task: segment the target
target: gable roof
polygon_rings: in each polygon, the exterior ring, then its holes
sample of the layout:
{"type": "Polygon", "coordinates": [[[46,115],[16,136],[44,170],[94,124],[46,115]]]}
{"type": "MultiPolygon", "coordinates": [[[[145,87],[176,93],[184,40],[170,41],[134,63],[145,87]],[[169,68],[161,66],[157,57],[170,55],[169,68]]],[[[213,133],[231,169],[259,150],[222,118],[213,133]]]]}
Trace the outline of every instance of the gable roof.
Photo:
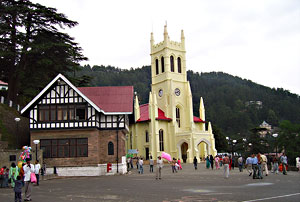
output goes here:
{"type": "MultiPolygon", "coordinates": [[[[83,93],[77,88],[65,77],[61,74],[58,74],[40,93],[29,103],[21,110],[21,114],[25,113],[32,105],[39,101],[39,100],[46,92],[56,81],[60,79],[62,80],[74,90],[80,96],[87,102],[92,106],[99,112],[101,112],[105,114],[117,114],[114,110],[113,112],[109,111],[105,111],[105,110],[101,108],[91,100],[92,98],[92,96],[88,93],[90,95],[91,99],[83,93]]],[[[124,110],[124,112],[117,113],[120,114],[127,114],[132,113],[132,108],[133,102],[131,102],[131,111],[128,111],[124,110]]],[[[132,98],[133,96],[133,86],[132,88],[132,98]]],[[[108,99],[107,97],[104,98],[108,99]]],[[[126,109],[129,108],[128,106],[126,109]]],[[[94,87],[89,87],[92,88],[94,87]]]]}
{"type": "Polygon", "coordinates": [[[118,114],[122,113],[123,114],[131,114],[133,110],[133,86],[107,86],[103,87],[79,87],[78,89],[102,110],[107,113],[109,112],[110,114],[114,113],[118,114]]]}
{"type": "MultiPolygon", "coordinates": [[[[151,119],[149,117],[149,104],[145,104],[140,106],[140,118],[136,121],[139,122],[150,121],[151,119]]],[[[173,119],[166,117],[164,112],[159,108],[158,109],[158,117],[154,118],[157,120],[171,121],[173,119]]]]}

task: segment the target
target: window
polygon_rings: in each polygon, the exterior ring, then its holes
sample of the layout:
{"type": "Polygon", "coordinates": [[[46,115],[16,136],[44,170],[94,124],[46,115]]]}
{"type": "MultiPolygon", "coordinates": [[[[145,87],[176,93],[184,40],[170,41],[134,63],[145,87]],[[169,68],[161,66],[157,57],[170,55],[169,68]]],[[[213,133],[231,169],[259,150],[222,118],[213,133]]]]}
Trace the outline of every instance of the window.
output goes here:
{"type": "Polygon", "coordinates": [[[85,106],[81,105],[82,106],[77,106],[76,109],[76,120],[85,120],[86,119],[86,115],[85,111],[86,113],[85,106]]]}
{"type": "Polygon", "coordinates": [[[88,157],[88,138],[73,138],[71,139],[59,139],[45,140],[41,140],[41,144],[40,147],[43,151],[43,157],[46,158],[60,158],[81,157],[88,157]]]}
{"type": "Polygon", "coordinates": [[[157,58],[155,61],[156,71],[156,75],[159,74],[159,62],[157,58]]]}
{"type": "Polygon", "coordinates": [[[43,122],[54,121],[60,121],[75,120],[75,116],[77,121],[78,120],[86,120],[86,106],[84,105],[42,105],[38,107],[39,113],[39,121],[43,122]]]}
{"type": "Polygon", "coordinates": [[[146,142],[149,142],[149,135],[148,131],[145,132],[146,142]]]}
{"type": "Polygon", "coordinates": [[[181,67],[181,58],[179,57],[178,56],[177,61],[178,73],[181,73],[182,72],[181,67]]]}
{"type": "Polygon", "coordinates": [[[111,142],[109,142],[108,145],[108,155],[114,155],[114,144],[111,142]]]}
{"type": "Polygon", "coordinates": [[[164,70],[164,57],[161,57],[161,71],[163,74],[164,70]]]}
{"type": "Polygon", "coordinates": [[[176,109],[176,121],[178,125],[179,129],[180,127],[180,110],[177,106],[176,109]]]}
{"type": "Polygon", "coordinates": [[[159,131],[159,143],[160,151],[164,151],[164,144],[163,131],[161,128],[159,131]]]}
{"type": "Polygon", "coordinates": [[[171,68],[171,72],[174,72],[174,57],[172,56],[170,56],[170,62],[171,68]]]}

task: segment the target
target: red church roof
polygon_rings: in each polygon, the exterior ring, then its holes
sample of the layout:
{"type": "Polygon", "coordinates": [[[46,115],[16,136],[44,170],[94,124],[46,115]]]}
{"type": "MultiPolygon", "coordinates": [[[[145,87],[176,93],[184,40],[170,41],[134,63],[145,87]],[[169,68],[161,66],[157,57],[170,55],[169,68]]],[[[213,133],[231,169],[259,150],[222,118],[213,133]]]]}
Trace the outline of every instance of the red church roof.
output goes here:
{"type": "Polygon", "coordinates": [[[193,118],[194,122],[199,123],[204,123],[206,122],[201,119],[195,116],[193,118]]]}
{"type": "MultiPolygon", "coordinates": [[[[149,117],[149,104],[145,104],[140,106],[140,118],[136,121],[139,122],[150,121],[151,119],[149,117]]],[[[169,121],[173,120],[171,118],[167,118],[162,110],[158,108],[158,117],[156,117],[156,120],[162,120],[169,121]]]]}
{"type": "Polygon", "coordinates": [[[116,113],[120,112],[125,113],[132,113],[133,109],[133,86],[106,86],[102,87],[78,87],[78,91],[79,90],[95,104],[106,113],[116,113]]]}

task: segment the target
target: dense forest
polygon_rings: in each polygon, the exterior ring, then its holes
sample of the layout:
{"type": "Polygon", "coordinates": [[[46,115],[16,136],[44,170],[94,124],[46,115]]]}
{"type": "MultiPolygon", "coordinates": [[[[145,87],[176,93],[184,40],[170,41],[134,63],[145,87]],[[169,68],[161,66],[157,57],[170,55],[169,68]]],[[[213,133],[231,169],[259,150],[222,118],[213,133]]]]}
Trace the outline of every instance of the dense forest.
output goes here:
{"type": "MultiPolygon", "coordinates": [[[[206,111],[206,119],[212,122],[214,126],[220,129],[222,134],[235,138],[238,136],[248,136],[250,129],[258,126],[264,121],[274,126],[278,126],[279,122],[283,120],[289,120],[293,123],[300,123],[300,100],[299,95],[293,94],[286,90],[282,89],[273,89],[255,83],[249,80],[242,79],[222,72],[198,73],[199,72],[188,71],[187,76],[190,83],[193,96],[194,110],[194,114],[198,116],[199,103],[200,97],[203,97],[206,111]]],[[[69,75],[78,78],[78,85],[91,86],[110,86],[133,85],[139,97],[141,104],[148,102],[148,94],[151,89],[151,75],[150,66],[128,70],[117,68],[110,66],[92,66],[87,65],[69,75]]]]}

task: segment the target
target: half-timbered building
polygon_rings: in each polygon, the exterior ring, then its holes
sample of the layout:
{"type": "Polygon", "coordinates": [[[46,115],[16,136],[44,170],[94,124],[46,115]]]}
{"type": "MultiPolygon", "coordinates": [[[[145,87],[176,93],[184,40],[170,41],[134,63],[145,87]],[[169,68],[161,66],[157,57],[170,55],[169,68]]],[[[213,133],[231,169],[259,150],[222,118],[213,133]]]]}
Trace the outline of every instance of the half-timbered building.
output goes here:
{"type": "Polygon", "coordinates": [[[128,116],[133,113],[133,86],[97,87],[76,87],[63,75],[59,74],[21,111],[22,115],[29,118],[31,144],[35,139],[40,140],[40,147],[43,151],[43,156],[44,160],[48,166],[91,166],[108,163],[115,163],[117,158],[121,163],[121,157],[125,155],[125,136],[128,132],[129,124],[129,120],[128,116]]]}

